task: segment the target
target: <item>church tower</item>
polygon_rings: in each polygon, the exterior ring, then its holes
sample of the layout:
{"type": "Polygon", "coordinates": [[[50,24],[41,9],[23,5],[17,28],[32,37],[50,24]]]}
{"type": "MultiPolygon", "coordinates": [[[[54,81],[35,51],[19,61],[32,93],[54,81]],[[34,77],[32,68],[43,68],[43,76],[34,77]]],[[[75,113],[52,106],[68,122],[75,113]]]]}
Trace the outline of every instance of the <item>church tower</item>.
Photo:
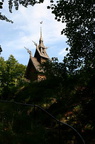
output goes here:
{"type": "Polygon", "coordinates": [[[39,44],[38,44],[33,41],[33,42],[36,47],[35,53],[33,58],[31,51],[26,48],[30,56],[28,64],[26,69],[25,78],[30,81],[34,81],[37,80],[39,81],[47,78],[44,76],[44,72],[41,68],[41,64],[44,62],[45,62],[50,59],[46,51],[47,48],[44,46],[42,35],[42,28],[40,28],[40,35],[39,44]]]}
{"type": "Polygon", "coordinates": [[[42,35],[42,29],[40,27],[40,34],[39,45],[35,44],[36,46],[36,50],[34,55],[35,59],[36,57],[37,59],[40,64],[44,62],[48,59],[49,59],[49,55],[48,57],[46,50],[47,49],[44,45],[42,35]]]}

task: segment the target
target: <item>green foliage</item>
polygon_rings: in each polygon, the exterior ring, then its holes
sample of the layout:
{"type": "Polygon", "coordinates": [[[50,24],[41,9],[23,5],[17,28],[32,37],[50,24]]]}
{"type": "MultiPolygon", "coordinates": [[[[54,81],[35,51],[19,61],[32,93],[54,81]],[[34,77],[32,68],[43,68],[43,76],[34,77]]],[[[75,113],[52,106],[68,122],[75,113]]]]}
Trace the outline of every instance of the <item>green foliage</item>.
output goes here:
{"type": "Polygon", "coordinates": [[[42,63],[42,67],[44,71],[44,75],[46,76],[46,80],[41,81],[37,82],[38,81],[34,82],[30,82],[29,84],[16,94],[16,100],[19,101],[24,102],[24,101],[29,103],[33,103],[41,105],[46,104],[50,104],[59,99],[60,100],[64,94],[62,94],[64,88],[63,85],[65,82],[65,86],[68,79],[68,76],[67,71],[64,64],[63,63],[59,63],[56,61],[53,62],[49,61],[47,62],[43,64],[42,63]]]}
{"type": "MultiPolygon", "coordinates": [[[[16,91],[14,100],[20,102],[30,104],[37,104],[45,108],[46,109],[57,118],[64,122],[68,123],[78,130],[90,144],[91,139],[94,139],[94,126],[95,128],[94,121],[94,107],[95,97],[94,99],[95,92],[95,88],[93,84],[94,84],[95,78],[94,69],[90,68],[91,69],[86,69],[84,68],[79,71],[76,73],[70,73],[66,67],[65,63],[59,63],[56,61],[50,62],[50,61],[42,65],[43,68],[46,75],[47,79],[42,81],[36,82],[29,82],[26,86],[23,84],[24,87],[18,87],[17,92],[16,91]],[[88,134],[92,133],[91,137],[89,139],[88,134]],[[93,112],[89,112],[92,110],[93,108],[93,112]]],[[[49,118],[36,108],[29,107],[22,105],[17,105],[10,103],[8,104],[0,104],[1,117],[0,119],[1,139],[1,143],[4,143],[4,136],[8,137],[9,142],[11,143],[13,142],[23,144],[21,143],[26,143],[26,140],[29,144],[32,142],[36,144],[37,142],[54,143],[52,142],[58,143],[58,124],[49,118]],[[55,139],[51,139],[51,135],[53,138],[55,139]]],[[[11,77],[17,77],[20,79],[21,75],[18,72],[18,68],[16,71],[15,65],[18,62],[12,57],[14,56],[10,56],[8,60],[6,61],[5,62],[3,58],[1,58],[2,66],[3,64],[2,70],[7,68],[8,73],[11,77]],[[12,68],[14,70],[15,67],[16,73],[16,74],[12,72],[12,68]],[[11,69],[10,67],[11,64],[11,69]]],[[[64,126],[61,130],[61,131],[64,136],[65,140],[62,137],[62,140],[65,144],[66,142],[70,143],[69,139],[75,139],[75,134],[70,130],[65,127],[64,126]]],[[[13,83],[15,82],[11,79],[13,83]]],[[[12,86],[10,88],[14,89],[12,86]]],[[[10,80],[10,78],[10,77],[7,79],[10,80]]],[[[9,81],[10,85],[11,85],[10,81],[9,81]]],[[[11,99],[9,100],[12,100],[12,96],[11,99]]]]}
{"type": "Polygon", "coordinates": [[[10,56],[8,59],[8,60],[5,61],[1,56],[0,59],[0,97],[4,99],[11,97],[14,95],[20,85],[22,85],[24,77],[25,69],[26,67],[23,65],[18,63],[15,58],[11,55],[10,56]]]}
{"type": "Polygon", "coordinates": [[[51,61],[47,61],[47,62],[42,64],[41,66],[44,71],[47,78],[48,79],[64,79],[64,77],[67,77],[67,73],[68,73],[66,68],[65,63],[59,63],[58,60],[55,59],[51,61]]]}
{"type": "MultiPolygon", "coordinates": [[[[5,102],[7,103],[0,102],[0,141],[1,144],[5,143],[7,144],[11,143],[18,144],[16,143],[22,144],[26,144],[26,143],[30,144],[32,143],[36,144],[39,143],[43,143],[48,144],[48,143],[52,144],[53,143],[58,144],[59,140],[59,126],[58,122],[48,115],[43,111],[37,107],[32,107],[29,105],[22,105],[13,103],[11,102],[9,103],[5,102]],[[6,137],[7,139],[4,138],[6,137]],[[9,110],[9,114],[8,112],[9,110]]],[[[64,125],[63,128],[61,124],[60,125],[60,134],[61,138],[60,141],[65,144],[66,143],[70,143],[70,142],[75,139],[71,137],[75,134],[67,128],[67,130],[64,125]],[[65,128],[65,133],[64,131],[65,128]],[[69,135],[68,133],[69,131],[69,135]]]]}
{"type": "MultiPolygon", "coordinates": [[[[95,64],[95,29],[94,25],[95,21],[95,6],[94,1],[80,0],[59,0],[57,1],[51,1],[52,5],[48,8],[52,8],[52,13],[55,14],[55,18],[57,21],[66,22],[66,27],[61,33],[66,35],[68,39],[67,43],[69,44],[70,48],[69,53],[64,57],[63,63],[59,63],[56,59],[53,62],[49,61],[43,64],[42,67],[47,79],[42,81],[36,82],[30,82],[25,86],[22,80],[25,72],[25,68],[15,60],[13,56],[10,56],[6,62],[3,58],[0,58],[0,92],[1,98],[5,99],[7,95],[9,99],[12,100],[14,95],[15,102],[16,101],[25,103],[38,104],[42,106],[59,119],[64,122],[68,123],[76,128],[84,137],[87,144],[92,144],[95,139],[95,115],[94,117],[95,109],[95,64]],[[25,87],[20,87],[23,85],[25,87]]],[[[25,143],[42,143],[46,142],[53,143],[57,143],[56,139],[58,134],[57,124],[52,121],[48,119],[46,115],[43,117],[38,109],[28,108],[19,106],[0,104],[0,137],[1,143],[16,143],[24,144],[25,143]],[[35,121],[32,123],[34,111],[37,111],[35,116],[37,121],[35,128],[34,125],[35,121]],[[7,137],[9,141],[5,142],[4,137],[7,137]],[[52,140],[47,139],[52,135],[52,140]],[[42,138],[41,135],[42,133],[44,133],[42,138]]],[[[17,10],[20,3],[24,6],[33,5],[36,3],[42,2],[44,1],[29,1],[26,3],[23,1],[13,1],[9,0],[9,9],[12,13],[12,6],[14,2],[17,10]]],[[[71,138],[72,132],[66,135],[65,139],[71,138]]],[[[71,131],[64,128],[64,134],[71,131]]]]}
{"type": "Polygon", "coordinates": [[[89,1],[85,0],[77,0],[79,1],[73,0],[59,0],[61,1],[57,1],[57,3],[51,5],[52,12],[55,16],[55,19],[57,19],[57,21],[65,22],[66,23],[66,27],[61,33],[66,35],[68,39],[67,42],[68,43],[70,47],[70,51],[67,56],[66,59],[67,57],[69,68],[71,65],[74,70],[85,65],[86,67],[90,67],[90,66],[94,67],[95,59],[95,40],[94,42],[95,36],[95,26],[94,28],[95,20],[95,10],[94,12],[95,3],[93,0],[89,1]]]}

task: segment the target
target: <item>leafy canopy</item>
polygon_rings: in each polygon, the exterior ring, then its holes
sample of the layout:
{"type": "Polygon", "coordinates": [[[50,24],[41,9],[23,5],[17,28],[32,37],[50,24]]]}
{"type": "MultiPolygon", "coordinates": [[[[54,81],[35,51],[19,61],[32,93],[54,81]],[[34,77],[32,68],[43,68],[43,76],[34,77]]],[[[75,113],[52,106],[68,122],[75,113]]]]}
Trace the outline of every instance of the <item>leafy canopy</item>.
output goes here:
{"type": "Polygon", "coordinates": [[[8,58],[9,59],[5,61],[4,58],[0,57],[0,96],[1,98],[5,98],[5,99],[11,96],[13,96],[16,91],[17,91],[18,87],[20,87],[21,83],[23,82],[25,70],[26,67],[23,65],[18,63],[16,59],[15,59],[13,55],[9,55],[11,56],[8,58]]]}
{"type": "Polygon", "coordinates": [[[52,13],[55,15],[55,19],[58,21],[61,21],[62,23],[66,23],[66,28],[62,30],[61,34],[63,34],[63,33],[67,36],[68,40],[67,43],[68,43],[70,47],[70,51],[66,58],[67,58],[68,64],[70,63],[71,66],[73,64],[77,67],[75,68],[81,67],[84,65],[88,66],[87,67],[91,66],[94,67],[95,57],[95,19],[95,1],[91,0],[90,1],[84,0],[58,0],[56,4],[52,4],[51,7],[47,7],[52,9],[52,13]]]}

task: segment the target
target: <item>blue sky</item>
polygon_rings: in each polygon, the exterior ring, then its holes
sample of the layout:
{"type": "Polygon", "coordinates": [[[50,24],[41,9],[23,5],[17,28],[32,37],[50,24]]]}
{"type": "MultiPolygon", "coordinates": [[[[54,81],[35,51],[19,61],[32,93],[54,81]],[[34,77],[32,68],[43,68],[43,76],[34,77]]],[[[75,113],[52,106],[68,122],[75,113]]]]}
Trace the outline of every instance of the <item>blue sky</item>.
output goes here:
{"type": "Polygon", "coordinates": [[[14,23],[12,24],[5,21],[0,21],[0,44],[2,47],[3,51],[1,54],[2,58],[3,56],[6,61],[11,54],[15,57],[18,62],[22,64],[27,65],[29,59],[29,55],[25,49],[24,47],[26,47],[31,50],[31,51],[33,55],[35,51],[35,47],[32,41],[32,40],[36,42],[37,43],[39,42],[40,34],[40,26],[43,26],[42,27],[42,32],[44,43],[45,46],[48,47],[47,52],[50,58],[54,57],[58,57],[59,61],[62,61],[64,57],[66,54],[65,48],[68,47],[66,43],[67,38],[63,35],[61,35],[61,31],[65,26],[65,24],[58,22],[54,19],[54,15],[51,12],[51,10],[47,9],[48,4],[49,6],[49,1],[47,0],[44,1],[46,2],[42,4],[38,4],[32,7],[33,6],[28,6],[28,8],[23,8],[25,7],[20,6],[18,11],[14,10],[13,9],[13,13],[9,13],[7,3],[6,3],[1,11],[3,15],[5,15],[10,19],[14,21],[14,23]],[[40,22],[43,21],[43,24],[41,25],[40,22]]]}

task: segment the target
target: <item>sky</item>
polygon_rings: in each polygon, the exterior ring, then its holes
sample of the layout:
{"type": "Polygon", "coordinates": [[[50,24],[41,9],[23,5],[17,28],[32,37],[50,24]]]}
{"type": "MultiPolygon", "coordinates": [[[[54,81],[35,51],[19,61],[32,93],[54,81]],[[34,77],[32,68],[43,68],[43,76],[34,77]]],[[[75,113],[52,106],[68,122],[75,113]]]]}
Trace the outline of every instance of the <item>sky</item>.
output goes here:
{"type": "Polygon", "coordinates": [[[47,52],[50,58],[55,57],[57,57],[60,63],[63,59],[66,54],[66,53],[65,49],[68,47],[66,43],[67,40],[66,37],[67,36],[61,35],[61,31],[64,27],[65,29],[65,24],[58,22],[55,20],[55,16],[52,14],[50,9],[46,9],[49,4],[49,0],[45,0],[45,2],[41,4],[37,4],[34,6],[28,6],[28,8],[26,8],[22,6],[20,6],[18,11],[17,11],[13,9],[13,12],[11,13],[9,12],[7,3],[5,3],[3,9],[0,10],[1,11],[3,15],[5,15],[14,22],[13,24],[5,21],[0,20],[0,44],[3,50],[3,51],[0,56],[2,56],[6,61],[10,55],[13,55],[18,62],[24,65],[28,65],[29,55],[24,47],[28,48],[32,53],[33,56],[35,52],[35,46],[32,41],[34,41],[38,44],[39,43],[40,33],[40,27],[42,27],[42,35],[44,43],[45,46],[48,47],[47,52]],[[41,25],[40,22],[43,21],[43,22],[41,25]]]}

